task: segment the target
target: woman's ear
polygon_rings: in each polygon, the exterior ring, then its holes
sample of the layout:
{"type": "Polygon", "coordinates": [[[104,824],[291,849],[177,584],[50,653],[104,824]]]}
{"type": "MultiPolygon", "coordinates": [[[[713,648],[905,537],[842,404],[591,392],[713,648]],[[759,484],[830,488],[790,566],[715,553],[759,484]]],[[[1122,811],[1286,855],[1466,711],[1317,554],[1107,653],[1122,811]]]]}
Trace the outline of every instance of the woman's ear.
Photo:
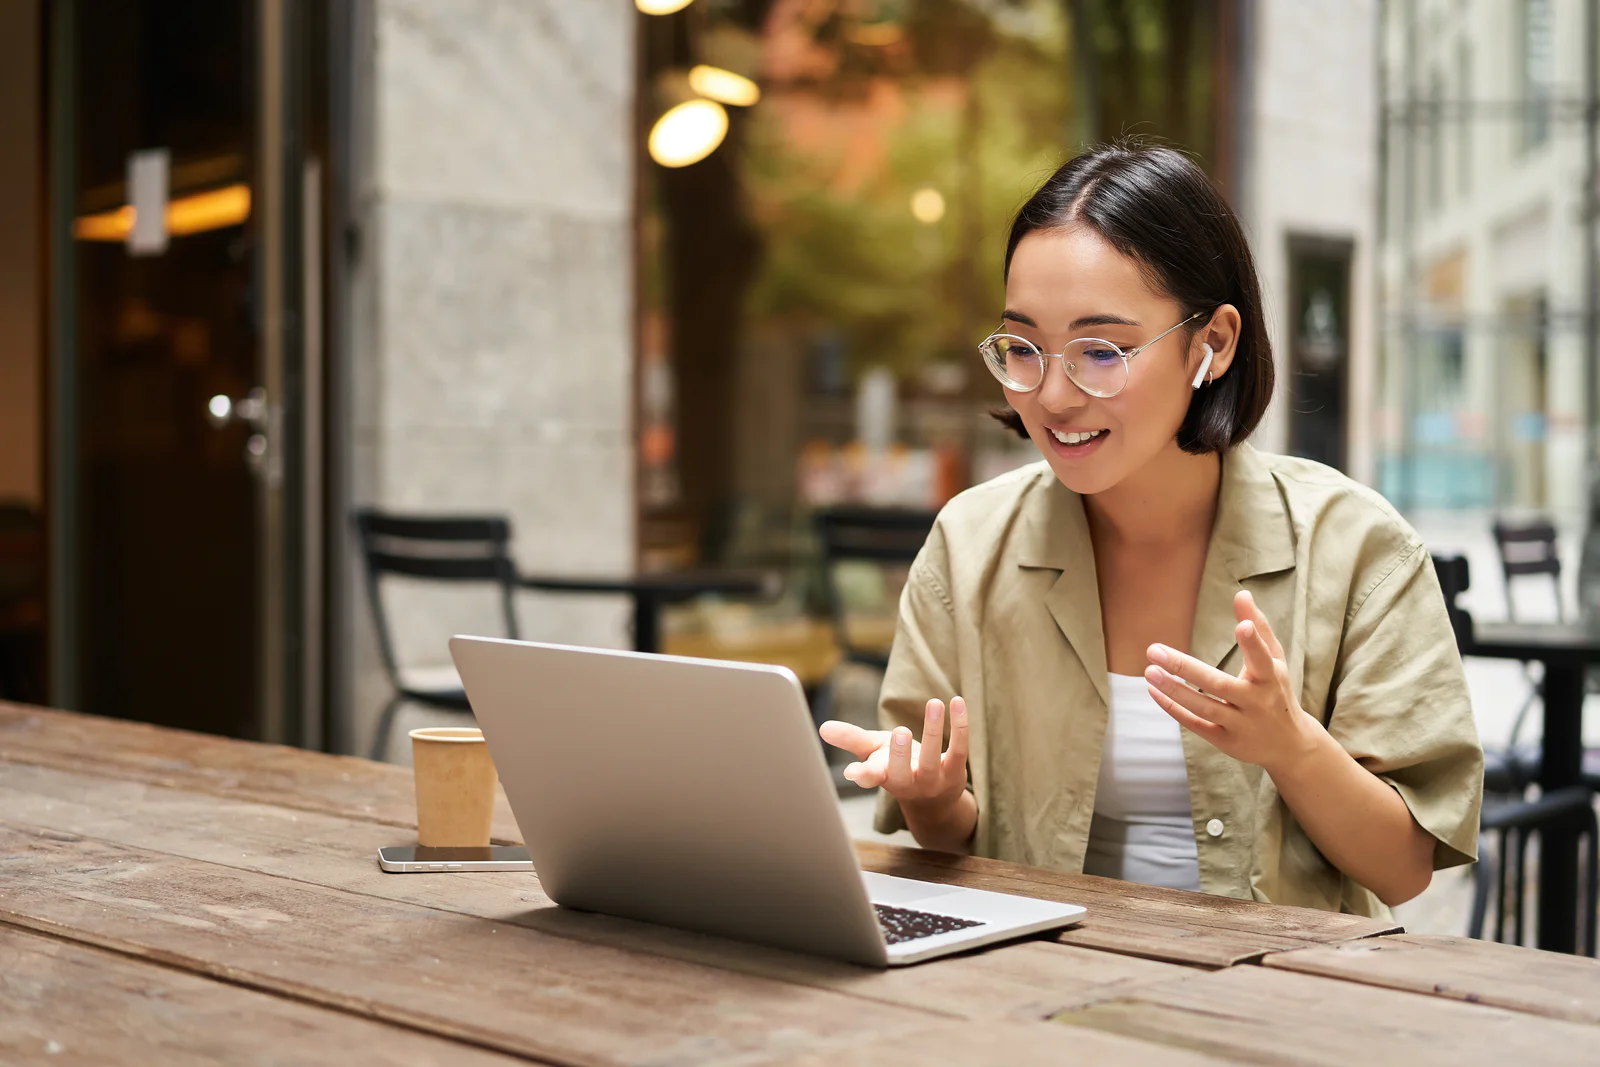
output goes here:
{"type": "MultiPolygon", "coordinates": [[[[1236,307],[1230,304],[1223,304],[1214,311],[1209,321],[1196,331],[1192,343],[1194,348],[1191,367],[1197,367],[1205,358],[1208,345],[1211,360],[1208,372],[1213,380],[1221,379],[1227,372],[1234,358],[1241,333],[1241,317],[1236,307]]],[[[1204,374],[1199,376],[1204,384],[1204,374]]]]}

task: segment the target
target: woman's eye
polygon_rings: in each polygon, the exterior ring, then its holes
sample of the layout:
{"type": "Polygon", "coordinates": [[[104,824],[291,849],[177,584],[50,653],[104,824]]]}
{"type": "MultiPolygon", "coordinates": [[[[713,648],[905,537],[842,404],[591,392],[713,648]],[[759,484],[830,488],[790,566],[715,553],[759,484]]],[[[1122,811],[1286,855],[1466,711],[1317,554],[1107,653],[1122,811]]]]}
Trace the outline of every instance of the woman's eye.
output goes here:
{"type": "Polygon", "coordinates": [[[1117,348],[1100,345],[1086,347],[1085,354],[1086,358],[1097,364],[1108,364],[1116,362],[1122,358],[1121,352],[1117,348]]]}

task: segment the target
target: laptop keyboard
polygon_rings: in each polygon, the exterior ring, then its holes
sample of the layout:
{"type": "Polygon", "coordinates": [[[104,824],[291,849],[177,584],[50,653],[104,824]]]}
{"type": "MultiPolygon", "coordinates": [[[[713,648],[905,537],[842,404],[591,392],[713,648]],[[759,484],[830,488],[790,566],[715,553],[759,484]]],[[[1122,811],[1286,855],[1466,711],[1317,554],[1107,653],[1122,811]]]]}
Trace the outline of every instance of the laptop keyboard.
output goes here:
{"type": "Polygon", "coordinates": [[[895,944],[983,925],[982,922],[949,916],[874,903],[879,923],[888,944],[895,944]]]}

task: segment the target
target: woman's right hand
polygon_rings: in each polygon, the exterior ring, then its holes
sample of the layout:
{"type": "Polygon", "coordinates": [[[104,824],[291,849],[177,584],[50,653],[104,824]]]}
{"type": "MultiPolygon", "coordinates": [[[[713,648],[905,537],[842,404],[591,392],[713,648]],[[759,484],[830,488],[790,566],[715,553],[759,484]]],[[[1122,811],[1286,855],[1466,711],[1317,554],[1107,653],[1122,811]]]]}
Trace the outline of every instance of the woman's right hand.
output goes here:
{"type": "Polygon", "coordinates": [[[967,787],[968,728],[967,711],[963,697],[957,696],[950,701],[951,732],[949,749],[943,749],[945,704],[933,698],[926,705],[922,740],[919,746],[906,726],[889,731],[865,730],[852,724],[834,720],[823,723],[818,731],[825,742],[851,752],[859,760],[845,767],[844,776],[867,790],[880,786],[902,803],[902,808],[913,807],[931,812],[959,802],[967,787]]]}

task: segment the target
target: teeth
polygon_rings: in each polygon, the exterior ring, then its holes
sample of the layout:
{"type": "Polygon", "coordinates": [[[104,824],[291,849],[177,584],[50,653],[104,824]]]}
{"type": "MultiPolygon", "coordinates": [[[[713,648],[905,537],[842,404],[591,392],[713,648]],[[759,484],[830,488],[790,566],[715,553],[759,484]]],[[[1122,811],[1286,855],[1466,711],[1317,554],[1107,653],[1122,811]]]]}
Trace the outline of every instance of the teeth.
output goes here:
{"type": "Polygon", "coordinates": [[[1105,432],[1104,430],[1097,430],[1089,432],[1064,432],[1052,429],[1051,433],[1061,442],[1068,445],[1076,445],[1089,441],[1105,432]]]}

